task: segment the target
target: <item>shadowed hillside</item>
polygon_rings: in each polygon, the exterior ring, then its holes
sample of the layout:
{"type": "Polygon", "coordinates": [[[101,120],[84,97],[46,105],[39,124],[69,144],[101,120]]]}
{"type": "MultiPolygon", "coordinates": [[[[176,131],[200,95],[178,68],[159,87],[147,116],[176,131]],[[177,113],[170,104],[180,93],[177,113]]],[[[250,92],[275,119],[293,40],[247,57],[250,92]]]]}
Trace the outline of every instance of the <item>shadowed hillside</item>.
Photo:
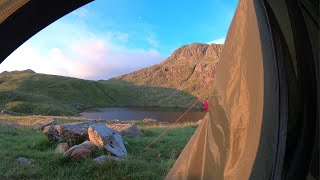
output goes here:
{"type": "MultiPolygon", "coordinates": [[[[94,107],[119,106],[147,106],[170,107],[179,107],[186,108],[193,104],[198,97],[205,98],[212,92],[216,68],[222,49],[222,45],[212,44],[210,45],[206,44],[192,43],[194,44],[184,46],[174,51],[171,56],[161,63],[150,67],[146,68],[109,80],[93,81],[67,77],[53,75],[39,74],[29,70],[22,71],[4,72],[0,74],[0,108],[8,108],[11,112],[27,114],[54,115],[76,115],[85,108],[94,107]]],[[[201,108],[200,102],[195,108],[201,108]]]]}
{"type": "Polygon", "coordinates": [[[41,74],[36,73],[30,70],[23,71],[5,72],[0,74],[0,108],[8,108],[11,112],[27,114],[54,115],[76,115],[85,108],[94,107],[119,106],[149,106],[172,107],[189,107],[196,98],[189,94],[175,89],[143,86],[139,86],[126,82],[118,80],[100,81],[92,81],[74,78],[60,76],[41,74]],[[174,94],[174,98],[167,98],[174,94]]]}

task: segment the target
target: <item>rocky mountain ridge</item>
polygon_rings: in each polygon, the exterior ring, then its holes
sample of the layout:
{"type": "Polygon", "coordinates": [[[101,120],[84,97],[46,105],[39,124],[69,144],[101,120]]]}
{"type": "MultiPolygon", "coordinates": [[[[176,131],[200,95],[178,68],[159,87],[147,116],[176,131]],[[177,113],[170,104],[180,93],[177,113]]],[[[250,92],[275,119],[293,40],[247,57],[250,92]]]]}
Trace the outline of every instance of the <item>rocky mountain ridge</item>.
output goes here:
{"type": "Polygon", "coordinates": [[[168,58],[161,63],[150,67],[146,68],[115,78],[115,79],[124,81],[132,83],[136,85],[170,88],[175,88],[178,90],[187,92],[199,97],[206,97],[213,87],[217,65],[219,61],[220,55],[222,51],[223,45],[217,44],[210,44],[192,43],[192,44],[183,46],[174,51],[168,58]]]}

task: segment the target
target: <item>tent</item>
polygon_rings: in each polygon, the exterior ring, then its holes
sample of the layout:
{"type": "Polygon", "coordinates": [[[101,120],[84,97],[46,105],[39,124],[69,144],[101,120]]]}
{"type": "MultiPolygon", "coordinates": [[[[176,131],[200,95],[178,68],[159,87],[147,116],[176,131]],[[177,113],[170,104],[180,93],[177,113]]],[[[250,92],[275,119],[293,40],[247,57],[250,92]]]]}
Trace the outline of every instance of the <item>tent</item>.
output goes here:
{"type": "MultiPolygon", "coordinates": [[[[165,179],[289,179],[319,179],[319,52],[319,0],[239,0],[238,5],[228,32],[222,55],[219,64],[216,81],[216,88],[210,101],[211,106],[204,120],[192,137],[165,179]]],[[[30,37],[57,19],[69,12],[91,1],[89,0],[0,0],[0,58],[1,62],[13,51],[30,37]]]]}

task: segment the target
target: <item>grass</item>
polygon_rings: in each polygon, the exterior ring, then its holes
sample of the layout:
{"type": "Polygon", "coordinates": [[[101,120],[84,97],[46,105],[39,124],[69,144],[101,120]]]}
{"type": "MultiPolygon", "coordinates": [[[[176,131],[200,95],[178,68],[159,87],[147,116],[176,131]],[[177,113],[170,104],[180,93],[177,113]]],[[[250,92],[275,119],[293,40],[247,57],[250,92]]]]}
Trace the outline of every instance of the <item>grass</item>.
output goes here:
{"type": "Polygon", "coordinates": [[[180,91],[176,89],[142,86],[137,85],[119,80],[97,81],[93,81],[67,77],[34,73],[30,71],[24,71],[6,72],[0,73],[0,108],[8,108],[12,113],[17,115],[24,114],[30,115],[37,114],[35,115],[68,116],[78,115],[83,110],[90,107],[123,106],[149,106],[172,107],[189,107],[196,98],[188,93],[180,91]]]}
{"type": "MultiPolygon", "coordinates": [[[[54,154],[53,151],[57,144],[53,142],[48,141],[47,137],[40,131],[35,129],[30,126],[33,122],[30,121],[35,118],[41,118],[46,119],[49,117],[33,116],[25,116],[21,117],[11,116],[0,116],[2,124],[0,124],[0,179],[111,179],[163,179],[170,169],[193,133],[197,127],[193,124],[180,124],[176,125],[158,141],[145,152],[141,153],[144,147],[156,138],[160,133],[164,131],[167,125],[160,125],[156,123],[137,123],[137,126],[142,130],[146,137],[142,138],[123,138],[129,143],[126,146],[128,153],[127,158],[118,162],[108,161],[102,165],[98,165],[93,162],[91,158],[77,162],[71,160],[61,155],[54,154]],[[22,165],[15,162],[15,159],[21,156],[35,160],[31,165],[22,165]],[[8,122],[22,124],[19,126],[5,126],[8,122]]],[[[67,118],[57,120],[63,123],[65,119],[69,122],[78,121],[82,119],[74,119],[67,118]]],[[[93,156],[97,156],[102,153],[97,151],[93,156]]]]}

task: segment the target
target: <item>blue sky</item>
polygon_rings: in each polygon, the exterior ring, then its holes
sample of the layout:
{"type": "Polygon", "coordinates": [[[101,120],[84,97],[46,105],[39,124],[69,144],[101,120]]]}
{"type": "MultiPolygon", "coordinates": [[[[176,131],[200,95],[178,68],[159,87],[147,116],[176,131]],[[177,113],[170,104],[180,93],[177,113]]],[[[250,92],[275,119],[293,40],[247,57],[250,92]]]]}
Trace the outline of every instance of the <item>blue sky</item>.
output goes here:
{"type": "Polygon", "coordinates": [[[137,70],[155,64],[160,63],[176,49],[183,45],[195,42],[208,43],[223,43],[237,4],[237,0],[157,0],[97,0],[87,5],[82,7],[58,20],[37,34],[21,46],[6,59],[0,66],[0,71],[7,71],[28,69],[32,69],[39,73],[54,74],[95,80],[102,79],[106,79],[137,70]]]}

